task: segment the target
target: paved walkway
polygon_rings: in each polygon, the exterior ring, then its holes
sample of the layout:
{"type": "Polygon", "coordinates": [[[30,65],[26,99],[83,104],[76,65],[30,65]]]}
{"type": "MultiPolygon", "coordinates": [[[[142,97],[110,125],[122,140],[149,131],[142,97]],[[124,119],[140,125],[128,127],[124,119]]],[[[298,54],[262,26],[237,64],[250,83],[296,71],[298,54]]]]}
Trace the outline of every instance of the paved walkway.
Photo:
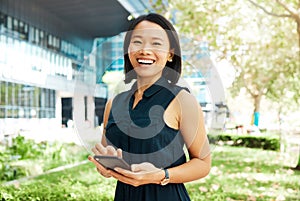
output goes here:
{"type": "Polygon", "coordinates": [[[32,129],[29,131],[20,131],[20,134],[26,137],[26,138],[33,139],[38,142],[41,141],[49,141],[72,142],[77,144],[81,144],[82,141],[99,141],[101,137],[101,133],[102,128],[98,127],[94,128],[90,128],[84,129],[79,130],[75,128],[55,128],[46,130],[36,129],[32,129]]]}
{"type": "Polygon", "coordinates": [[[1,142],[9,144],[11,143],[12,138],[19,134],[23,136],[28,139],[32,139],[37,142],[45,141],[52,142],[57,141],[67,143],[73,143],[84,146],[90,152],[92,145],[93,147],[96,143],[101,141],[102,129],[102,127],[90,128],[83,128],[79,129],[73,128],[46,128],[48,129],[36,127],[34,128],[29,129],[31,130],[25,130],[14,133],[7,136],[2,136],[1,142]]]}

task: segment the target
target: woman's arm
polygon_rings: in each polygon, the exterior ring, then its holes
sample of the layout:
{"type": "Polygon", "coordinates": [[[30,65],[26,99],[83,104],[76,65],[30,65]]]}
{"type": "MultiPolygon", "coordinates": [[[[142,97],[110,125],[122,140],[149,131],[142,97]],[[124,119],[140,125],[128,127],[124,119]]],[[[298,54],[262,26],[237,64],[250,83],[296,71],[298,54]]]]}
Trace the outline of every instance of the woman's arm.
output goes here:
{"type": "MultiPolygon", "coordinates": [[[[103,130],[101,143],[97,143],[92,149],[93,153],[96,155],[110,155],[122,157],[122,151],[119,149],[116,150],[115,148],[111,146],[107,146],[107,144],[105,136],[105,130],[108,120],[112,104],[112,100],[110,98],[107,103],[105,107],[103,119],[103,130]]],[[[101,165],[91,156],[89,156],[88,159],[92,162],[94,163],[97,168],[97,171],[103,176],[109,178],[107,177],[111,177],[110,171],[105,168],[101,165]]]]}
{"type": "Polygon", "coordinates": [[[106,104],[103,117],[103,129],[101,143],[97,143],[92,149],[92,152],[93,150],[94,154],[107,155],[113,155],[117,156],[122,157],[122,152],[120,149],[116,149],[112,146],[107,146],[107,143],[105,135],[106,130],[106,126],[108,121],[109,116],[112,105],[112,99],[110,99],[106,104]]]}
{"type": "Polygon", "coordinates": [[[105,107],[104,113],[103,116],[103,127],[102,138],[101,142],[103,146],[107,146],[106,138],[105,137],[106,127],[108,120],[112,105],[112,99],[109,99],[106,104],[105,107]]]}
{"type": "Polygon", "coordinates": [[[190,159],[188,162],[176,167],[171,168],[169,169],[170,183],[182,183],[191,181],[199,179],[207,176],[210,170],[211,166],[211,159],[205,127],[204,119],[202,109],[197,101],[194,96],[184,90],[182,90],[176,97],[177,101],[174,102],[176,110],[179,116],[179,128],[183,137],[189,152],[190,159]]]}

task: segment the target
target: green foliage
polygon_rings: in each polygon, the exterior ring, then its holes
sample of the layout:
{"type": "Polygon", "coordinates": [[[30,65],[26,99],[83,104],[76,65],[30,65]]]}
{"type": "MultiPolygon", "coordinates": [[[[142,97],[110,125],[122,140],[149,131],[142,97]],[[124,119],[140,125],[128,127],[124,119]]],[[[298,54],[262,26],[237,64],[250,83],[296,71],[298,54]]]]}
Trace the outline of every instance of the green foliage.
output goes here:
{"type": "Polygon", "coordinates": [[[2,192],[0,196],[3,199],[7,201],[11,200],[12,201],[17,201],[15,200],[24,201],[31,200],[35,201],[42,200],[46,201],[61,200],[75,201],[94,200],[105,201],[112,200],[112,196],[104,193],[100,195],[98,191],[92,193],[88,195],[84,190],[84,189],[88,190],[88,188],[84,186],[85,185],[79,182],[77,183],[68,182],[67,180],[62,183],[65,185],[58,185],[54,183],[50,184],[46,183],[37,182],[35,186],[29,185],[30,186],[25,186],[20,189],[10,188],[3,188],[8,192],[2,192]]]}
{"type": "Polygon", "coordinates": [[[20,159],[27,159],[34,158],[39,155],[42,155],[46,148],[46,143],[35,143],[33,140],[27,139],[24,138],[26,137],[19,135],[18,136],[12,139],[12,146],[7,148],[9,149],[7,150],[11,155],[20,157],[20,159]]]}
{"type": "MultiPolygon", "coordinates": [[[[211,200],[215,201],[234,200],[258,200],[262,201],[279,200],[297,200],[300,192],[299,186],[300,176],[300,172],[294,171],[283,166],[278,152],[258,149],[253,149],[241,147],[217,146],[212,150],[212,168],[209,175],[205,178],[185,184],[192,200],[197,201],[204,201],[211,200]]],[[[104,201],[113,200],[114,192],[116,181],[113,179],[106,179],[100,176],[92,163],[88,163],[76,167],[58,172],[45,175],[17,184],[9,186],[1,186],[0,200],[47,200],[93,201],[99,200],[104,201]]]]}
{"type": "MultiPolygon", "coordinates": [[[[180,34],[183,34],[191,39],[192,43],[181,47],[190,52],[199,52],[199,45],[195,45],[197,41],[207,41],[210,47],[210,51],[217,55],[217,59],[226,59],[236,68],[236,78],[231,88],[232,95],[238,95],[241,89],[245,88],[250,96],[256,100],[255,111],[260,111],[259,105],[262,95],[286,107],[299,104],[300,88],[300,60],[299,56],[300,48],[296,40],[300,39],[300,32],[297,32],[297,25],[295,21],[300,24],[299,11],[299,4],[296,0],[292,0],[288,2],[278,1],[274,2],[258,0],[254,1],[261,7],[254,6],[250,1],[234,0],[215,1],[201,0],[197,1],[191,0],[173,0],[168,3],[169,7],[162,10],[158,8],[158,12],[167,13],[172,13],[176,22],[175,25],[178,29],[180,34]],[[262,8],[276,15],[267,14],[262,8]],[[294,12],[294,15],[286,17],[290,12],[294,12]]],[[[198,68],[211,66],[197,57],[193,57],[188,61],[198,68]]]]}
{"type": "Polygon", "coordinates": [[[113,200],[115,180],[109,179],[105,179],[101,178],[95,169],[93,164],[89,163],[75,168],[64,170],[60,172],[53,173],[40,176],[31,181],[29,181],[23,184],[17,184],[13,186],[1,186],[0,200],[3,199],[8,201],[17,200],[23,201],[32,200],[41,200],[48,201],[59,200],[78,201],[93,200],[106,201],[113,200]]]}
{"type": "Polygon", "coordinates": [[[18,136],[12,139],[12,146],[8,147],[2,147],[2,150],[0,154],[0,159],[1,163],[0,170],[0,180],[10,180],[21,177],[27,175],[25,169],[19,166],[15,166],[13,163],[17,161],[26,159],[30,159],[34,158],[34,157],[42,154],[45,146],[36,144],[33,140],[27,140],[22,136],[18,135],[18,136]]]}
{"type": "Polygon", "coordinates": [[[216,143],[221,144],[225,144],[233,146],[240,146],[252,148],[258,148],[266,150],[273,150],[278,151],[280,148],[280,141],[278,137],[263,135],[257,136],[249,134],[245,135],[231,134],[222,133],[217,135],[213,134],[214,135],[208,135],[210,141],[216,143]]]}
{"type": "Polygon", "coordinates": [[[12,139],[12,145],[7,147],[0,144],[1,153],[0,151],[0,181],[7,181],[15,179],[26,176],[34,175],[42,173],[48,170],[59,166],[76,162],[86,159],[88,153],[80,146],[73,144],[64,144],[57,142],[43,142],[37,143],[30,139],[27,139],[23,136],[19,135],[12,139]]]}
{"type": "Polygon", "coordinates": [[[26,170],[23,169],[25,168],[19,167],[15,167],[9,163],[5,162],[4,161],[0,167],[0,181],[6,181],[13,180],[13,179],[22,177],[26,175],[26,170]]]}

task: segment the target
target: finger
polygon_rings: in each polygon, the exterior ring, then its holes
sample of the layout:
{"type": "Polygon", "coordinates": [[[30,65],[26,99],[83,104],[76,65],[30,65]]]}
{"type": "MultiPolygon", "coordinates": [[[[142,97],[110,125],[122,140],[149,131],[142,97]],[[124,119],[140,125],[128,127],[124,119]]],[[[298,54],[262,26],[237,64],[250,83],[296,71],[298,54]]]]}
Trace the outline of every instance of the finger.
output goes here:
{"type": "MultiPolygon", "coordinates": [[[[111,171],[111,176],[120,181],[127,184],[135,186],[138,186],[142,184],[139,178],[135,178],[129,177],[119,173],[120,172],[115,171],[111,171]]],[[[126,171],[126,175],[127,175],[131,174],[128,172],[130,171],[124,170],[124,174],[126,171]]],[[[122,168],[116,168],[119,169],[119,170],[123,172],[123,168],[122,170],[120,170],[122,168]]]]}
{"type": "Polygon", "coordinates": [[[95,147],[100,154],[106,155],[107,154],[107,150],[101,143],[97,143],[95,146],[95,147]]]}
{"type": "Polygon", "coordinates": [[[90,156],[88,156],[88,160],[89,160],[93,163],[94,163],[96,167],[102,171],[107,171],[107,169],[95,160],[94,157],[90,156]]]}
{"type": "Polygon", "coordinates": [[[131,170],[134,172],[138,172],[143,170],[140,164],[132,164],[131,166],[131,170]]]}
{"type": "Polygon", "coordinates": [[[107,178],[110,178],[111,176],[108,172],[107,170],[107,173],[103,172],[97,168],[96,168],[99,173],[103,176],[107,178]]]}
{"type": "Polygon", "coordinates": [[[100,152],[94,147],[90,150],[96,155],[100,155],[100,152]]]}
{"type": "Polygon", "coordinates": [[[128,180],[129,182],[130,178],[132,181],[131,177],[126,176],[131,174],[125,170],[121,168],[115,168],[114,171],[111,171],[110,175],[115,178],[123,182],[124,180],[128,180]]]}
{"type": "Polygon", "coordinates": [[[100,164],[91,156],[89,156],[88,159],[95,164],[97,171],[103,176],[109,178],[107,177],[111,177],[110,172],[112,172],[108,170],[100,164]]]}
{"type": "Polygon", "coordinates": [[[118,148],[117,151],[117,156],[121,158],[123,158],[122,155],[122,149],[118,148]]]}
{"type": "Polygon", "coordinates": [[[114,168],[114,170],[118,173],[130,178],[135,178],[135,176],[136,174],[128,170],[127,170],[120,168],[114,168]]]}
{"type": "Polygon", "coordinates": [[[147,162],[142,162],[144,163],[137,164],[133,164],[131,165],[131,169],[133,172],[146,171],[150,171],[158,169],[152,164],[147,162]]]}
{"type": "Polygon", "coordinates": [[[117,152],[115,148],[111,146],[107,146],[106,148],[107,152],[107,155],[117,156],[117,152]]]}

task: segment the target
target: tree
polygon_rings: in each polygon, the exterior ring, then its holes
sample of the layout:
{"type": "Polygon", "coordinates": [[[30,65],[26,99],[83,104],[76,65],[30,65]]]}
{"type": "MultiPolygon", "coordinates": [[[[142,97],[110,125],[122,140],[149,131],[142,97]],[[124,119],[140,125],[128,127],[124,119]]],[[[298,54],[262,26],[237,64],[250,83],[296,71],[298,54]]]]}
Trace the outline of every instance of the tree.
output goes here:
{"type": "MultiPolygon", "coordinates": [[[[299,60],[296,53],[300,50],[295,42],[299,28],[292,26],[294,22],[288,19],[298,19],[296,11],[292,11],[289,6],[283,6],[284,4],[277,0],[278,4],[272,6],[272,10],[277,11],[281,10],[285,7],[290,9],[289,17],[274,18],[251,4],[245,4],[245,1],[237,0],[212,1],[204,0],[192,1],[194,0],[174,0],[169,2],[169,7],[161,6],[161,3],[156,4],[160,11],[165,13],[171,18],[175,19],[176,25],[180,32],[195,40],[199,41],[203,40],[208,41],[212,51],[218,54],[218,59],[228,59],[236,69],[236,79],[231,90],[233,95],[238,94],[241,88],[246,88],[253,99],[254,113],[259,113],[261,97],[265,96],[275,101],[279,101],[285,98],[296,103],[299,97],[299,60]],[[289,96],[285,95],[289,92],[289,96]]],[[[290,3],[295,3],[297,0],[291,0],[290,3]]],[[[197,60],[192,62],[197,64],[197,60]]],[[[196,48],[195,52],[200,51],[196,48]]]]}
{"type": "Polygon", "coordinates": [[[292,20],[296,23],[296,28],[298,36],[298,48],[299,60],[300,58],[300,0],[290,0],[286,0],[285,2],[278,0],[276,0],[276,4],[274,6],[273,2],[265,3],[265,1],[256,2],[252,0],[247,0],[256,7],[260,9],[265,13],[271,16],[281,18],[288,18],[292,20]]]}
{"type": "MultiPolygon", "coordinates": [[[[296,74],[295,72],[296,78],[295,76],[293,80],[292,78],[292,82],[288,83],[291,86],[296,90],[298,90],[298,98],[299,96],[299,86],[300,78],[299,80],[300,75],[299,71],[300,63],[300,0],[296,1],[297,0],[290,0],[288,3],[286,0],[285,4],[283,1],[277,0],[276,1],[277,5],[282,10],[274,9],[274,8],[273,4],[266,4],[263,2],[256,2],[252,0],[247,0],[256,7],[260,9],[265,13],[273,17],[280,18],[288,18],[295,22],[296,23],[296,27],[298,38],[298,51],[297,49],[298,55],[298,63],[296,60],[295,70],[296,74]]],[[[300,153],[299,155],[298,164],[296,167],[296,169],[300,170],[300,153]]]]}

